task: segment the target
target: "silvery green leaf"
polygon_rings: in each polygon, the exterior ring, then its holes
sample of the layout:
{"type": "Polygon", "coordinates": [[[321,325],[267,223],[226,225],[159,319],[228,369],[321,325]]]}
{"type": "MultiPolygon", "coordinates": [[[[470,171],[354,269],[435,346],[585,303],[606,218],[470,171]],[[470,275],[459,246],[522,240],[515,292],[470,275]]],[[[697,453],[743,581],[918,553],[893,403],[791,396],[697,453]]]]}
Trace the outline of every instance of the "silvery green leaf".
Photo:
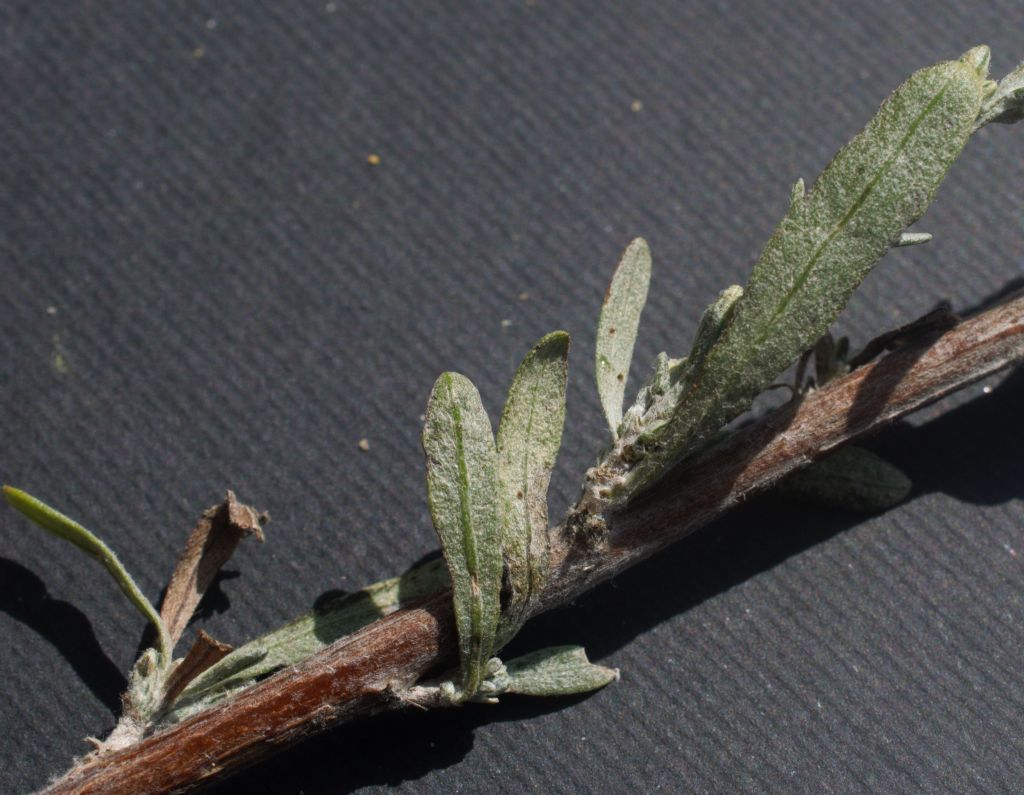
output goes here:
{"type": "Polygon", "coordinates": [[[532,594],[541,589],[546,571],[548,549],[547,526],[547,493],[551,475],[561,443],[565,413],[565,396],[568,366],[569,335],[561,330],[544,336],[525,357],[516,372],[505,404],[496,439],[498,477],[502,499],[502,543],[512,594],[503,617],[500,644],[506,642],[526,618],[524,613],[532,594]]]}
{"type": "Polygon", "coordinates": [[[791,207],[765,247],[742,297],[737,301],[730,320],[698,368],[693,371],[681,393],[671,389],[652,410],[669,419],[648,437],[647,454],[598,494],[613,507],[620,506],[713,436],[718,430],[748,408],[754,399],[823,334],[878,259],[926,209],[947,171],[969,138],[983,95],[983,78],[971,63],[954,60],[916,72],[886,100],[870,123],[836,155],[805,197],[795,190],[791,207]]]}
{"type": "Polygon", "coordinates": [[[467,695],[475,693],[483,679],[484,667],[492,652],[499,615],[502,568],[500,501],[496,469],[496,450],[490,423],[475,386],[464,376],[449,372],[441,375],[436,381],[428,403],[421,442],[426,456],[428,502],[452,581],[455,618],[459,639],[462,686],[467,695]]]}
{"type": "Polygon", "coordinates": [[[595,369],[599,397],[610,429],[614,437],[622,419],[625,389],[641,314],[646,301],[651,273],[651,256],[646,240],[637,237],[627,247],[614,274],[604,300],[597,330],[595,369]]]}
{"type": "Polygon", "coordinates": [[[776,493],[788,498],[835,508],[868,513],[881,512],[899,504],[909,494],[912,483],[902,471],[870,451],[859,447],[847,446],[803,469],[792,474],[776,487],[776,493]]]}
{"type": "Polygon", "coordinates": [[[672,374],[685,366],[686,359],[670,359],[666,353],[660,352],[656,358],[650,376],[640,387],[633,405],[627,410],[619,427],[619,437],[634,437],[651,418],[647,413],[655,400],[671,387],[672,374]]]}
{"type": "Polygon", "coordinates": [[[976,129],[990,123],[1016,123],[1024,118],[1024,62],[999,82],[994,92],[984,103],[976,123],[976,129]]]}
{"type": "Polygon", "coordinates": [[[123,748],[140,741],[160,710],[166,690],[167,673],[169,669],[156,649],[150,647],[141,653],[129,673],[127,687],[122,696],[122,713],[115,727],[107,737],[98,747],[103,750],[111,750],[123,748]]]}
{"type": "Polygon", "coordinates": [[[556,696],[583,693],[599,689],[619,678],[619,671],[590,663],[583,648],[572,645],[546,648],[517,658],[506,663],[509,684],[506,692],[534,696],[556,696]]]}
{"type": "MultiPolygon", "coordinates": [[[[691,375],[698,372],[705,357],[729,322],[733,309],[744,291],[740,286],[734,285],[723,290],[702,315],[689,356],[682,359],[671,359],[663,352],[658,355],[651,375],[639,390],[635,402],[627,411],[619,428],[619,438],[616,453],[627,461],[636,460],[643,455],[649,440],[655,439],[669,418],[668,414],[650,410],[660,400],[661,406],[671,410],[672,401],[661,399],[670,391],[675,395],[682,394],[691,375]]],[[[797,186],[802,193],[802,182],[797,186]]]]}
{"type": "Polygon", "coordinates": [[[156,610],[142,592],[113,551],[102,540],[78,523],[24,491],[5,485],[2,491],[9,504],[37,524],[57,536],[71,543],[90,556],[100,561],[131,603],[157,630],[159,647],[163,664],[169,664],[173,646],[164,623],[156,610]]]}
{"type": "Polygon", "coordinates": [[[972,48],[963,54],[959,60],[966,65],[972,68],[984,84],[987,80],[991,58],[991,53],[990,48],[986,45],[980,45],[972,48]]]}
{"type": "MultiPolygon", "coordinates": [[[[285,667],[281,662],[279,653],[269,660],[271,649],[261,644],[261,638],[250,642],[234,650],[194,679],[187,685],[161,717],[160,724],[167,725],[179,721],[228,697],[285,667]]],[[[275,636],[274,641],[284,637],[284,631],[302,618],[270,634],[275,636]]],[[[290,649],[286,654],[296,663],[300,659],[290,649]]]]}
{"type": "Polygon", "coordinates": [[[719,295],[707,308],[701,318],[690,353],[686,358],[685,365],[674,374],[674,379],[685,383],[692,375],[700,372],[707,355],[726,328],[739,301],[743,294],[743,288],[737,284],[724,289],[719,295]]]}
{"type": "Polygon", "coordinates": [[[298,663],[339,639],[408,604],[435,593],[448,586],[450,582],[445,562],[435,558],[400,575],[368,586],[358,591],[337,597],[284,625],[239,647],[198,676],[182,691],[163,720],[164,725],[176,722],[230,696],[279,670],[298,663]]]}
{"type": "Polygon", "coordinates": [[[920,232],[916,233],[912,232],[903,232],[893,247],[905,247],[923,244],[931,241],[933,237],[930,233],[926,233],[920,232]]]}

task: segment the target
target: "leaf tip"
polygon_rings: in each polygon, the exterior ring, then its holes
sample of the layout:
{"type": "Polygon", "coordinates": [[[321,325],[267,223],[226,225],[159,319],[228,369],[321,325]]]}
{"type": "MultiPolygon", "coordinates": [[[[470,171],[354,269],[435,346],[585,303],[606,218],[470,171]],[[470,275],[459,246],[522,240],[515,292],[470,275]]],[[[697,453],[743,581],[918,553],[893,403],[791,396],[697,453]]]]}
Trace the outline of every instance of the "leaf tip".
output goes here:
{"type": "Polygon", "coordinates": [[[790,204],[794,206],[806,197],[806,190],[803,178],[798,178],[791,191],[790,204]]]}
{"type": "Polygon", "coordinates": [[[4,497],[7,503],[14,508],[23,512],[38,501],[26,492],[8,484],[2,486],[4,497]]]}
{"type": "Polygon", "coordinates": [[[641,270],[649,275],[652,267],[652,258],[649,244],[645,238],[641,237],[637,237],[632,240],[627,248],[626,253],[631,254],[637,259],[641,270]]]}
{"type": "Polygon", "coordinates": [[[959,60],[973,68],[980,78],[986,79],[988,75],[991,56],[990,48],[986,45],[980,45],[972,48],[963,54],[959,60]]]}
{"type": "Polygon", "coordinates": [[[571,337],[569,333],[563,330],[556,330],[547,334],[538,341],[534,347],[534,351],[543,352],[557,356],[566,357],[571,346],[571,337]]]}

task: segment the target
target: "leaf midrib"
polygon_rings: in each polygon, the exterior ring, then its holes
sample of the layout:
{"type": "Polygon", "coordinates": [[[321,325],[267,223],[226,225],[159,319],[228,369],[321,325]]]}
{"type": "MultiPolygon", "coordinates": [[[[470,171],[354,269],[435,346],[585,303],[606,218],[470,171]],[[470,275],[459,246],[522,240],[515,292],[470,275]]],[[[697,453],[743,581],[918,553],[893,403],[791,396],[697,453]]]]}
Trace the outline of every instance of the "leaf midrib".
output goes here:
{"type": "Polygon", "coordinates": [[[467,673],[467,683],[472,690],[478,677],[478,667],[480,663],[482,639],[481,635],[483,606],[481,591],[479,586],[478,565],[471,516],[468,469],[466,465],[462,413],[454,393],[453,385],[449,379],[448,386],[452,407],[456,459],[459,483],[460,525],[463,541],[463,554],[467,571],[470,577],[470,620],[471,624],[469,642],[470,669],[467,673]]]}
{"type": "MultiPolygon", "coordinates": [[[[881,178],[888,172],[896,158],[903,150],[907,142],[945,94],[953,78],[951,76],[939,91],[914,121],[899,143],[894,152],[883,164],[851,208],[837,224],[829,235],[819,246],[799,277],[796,284],[786,295],[767,323],[764,330],[749,348],[756,349],[766,340],[774,324],[806,282],[825,248],[841,233],[856,212],[862,207],[868,196],[881,178]]],[[[712,359],[710,352],[704,359],[700,377],[696,378],[688,391],[687,400],[679,405],[679,410],[699,388],[707,369],[707,363],[712,359]]],[[[737,377],[733,374],[723,387],[722,392],[727,393],[732,389],[737,377]]],[[[739,312],[735,312],[729,324],[734,329],[739,312]]],[[[747,371],[745,367],[730,369],[731,374],[747,371]]],[[[718,347],[727,336],[723,333],[714,347],[718,347]]],[[[743,365],[747,363],[749,356],[743,356],[743,365]]]]}

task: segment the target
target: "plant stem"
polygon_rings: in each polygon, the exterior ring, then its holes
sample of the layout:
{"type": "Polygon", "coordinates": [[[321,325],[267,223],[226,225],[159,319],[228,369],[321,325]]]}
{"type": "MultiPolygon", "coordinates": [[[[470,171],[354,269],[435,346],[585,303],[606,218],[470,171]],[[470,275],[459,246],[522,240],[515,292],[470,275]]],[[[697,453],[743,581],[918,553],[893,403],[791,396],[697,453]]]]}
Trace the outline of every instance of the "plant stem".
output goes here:
{"type": "Polygon", "coordinates": [[[162,667],[167,668],[171,663],[174,643],[162,618],[137,585],[111,548],[97,536],[77,522],[23,491],[10,486],[3,486],[3,494],[10,504],[42,527],[73,544],[90,556],[100,561],[131,603],[154,628],[157,633],[157,645],[162,667]]]}
{"type": "MultiPolygon", "coordinates": [[[[698,529],[747,498],[770,487],[784,476],[841,446],[969,384],[1024,359],[1024,296],[979,313],[936,339],[910,341],[892,353],[766,415],[683,465],[619,514],[603,517],[607,533],[599,537],[576,535],[564,526],[551,530],[550,573],[534,614],[559,605],[698,529]]],[[[45,791],[49,793],[182,793],[216,781],[344,720],[406,705],[401,694],[434,668],[455,661],[456,636],[449,591],[428,598],[418,607],[400,610],[339,641],[302,662],[244,691],[232,700],[209,709],[128,748],[88,758],[45,791]]]]}

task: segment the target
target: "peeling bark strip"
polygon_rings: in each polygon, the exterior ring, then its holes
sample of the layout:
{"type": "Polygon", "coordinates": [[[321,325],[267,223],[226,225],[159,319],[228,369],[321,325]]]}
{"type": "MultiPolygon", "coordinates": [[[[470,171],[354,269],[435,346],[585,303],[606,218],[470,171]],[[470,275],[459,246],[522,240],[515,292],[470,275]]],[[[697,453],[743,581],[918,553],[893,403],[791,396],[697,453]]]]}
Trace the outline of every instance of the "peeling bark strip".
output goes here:
{"type": "MultiPolygon", "coordinates": [[[[909,342],[893,352],[764,417],[676,471],[634,507],[610,518],[608,546],[597,549],[580,547],[567,532],[553,532],[549,579],[534,612],[541,612],[562,603],[704,525],[744,499],[767,488],[786,475],[841,446],[973,382],[1024,359],[1024,298],[1018,298],[968,319],[933,342],[909,342]]],[[[443,591],[413,609],[400,610],[339,641],[301,663],[246,690],[236,697],[127,748],[91,759],[46,790],[51,795],[81,793],[128,795],[187,792],[224,777],[345,719],[402,706],[401,693],[433,668],[455,660],[456,638],[450,591],[443,591]]]]}
{"type": "Polygon", "coordinates": [[[176,643],[180,638],[205,592],[222,566],[227,562],[242,539],[252,534],[261,543],[264,539],[261,526],[266,520],[266,515],[238,502],[233,492],[228,490],[225,501],[206,510],[190,534],[169,582],[162,604],[160,614],[167,627],[172,643],[176,643]]]}

